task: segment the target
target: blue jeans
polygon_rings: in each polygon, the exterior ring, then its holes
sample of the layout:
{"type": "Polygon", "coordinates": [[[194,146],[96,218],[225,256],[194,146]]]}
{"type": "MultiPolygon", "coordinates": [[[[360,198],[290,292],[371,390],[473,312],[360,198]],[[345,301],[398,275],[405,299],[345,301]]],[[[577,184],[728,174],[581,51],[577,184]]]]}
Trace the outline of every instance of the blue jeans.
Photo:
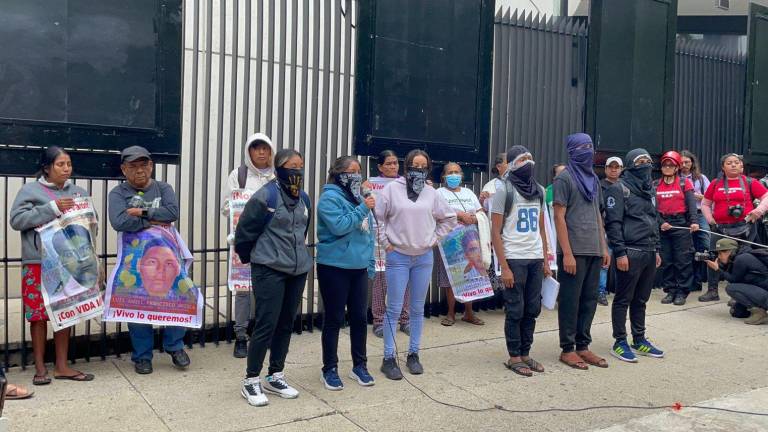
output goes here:
{"type": "MultiPolygon", "coordinates": [[[[603,268],[601,267],[599,279],[598,294],[607,295],[607,287],[608,273],[611,268],[603,268]]],[[[612,255],[612,249],[609,248],[609,255],[613,256],[612,255]]]]}
{"type": "Polygon", "coordinates": [[[433,252],[431,249],[422,255],[410,256],[394,251],[387,254],[387,266],[386,270],[387,286],[386,312],[384,326],[384,358],[393,358],[395,354],[394,332],[402,309],[406,287],[410,286],[410,340],[408,353],[418,353],[420,345],[424,316],[424,306],[433,268],[433,252]]]}
{"type": "MultiPolygon", "coordinates": [[[[140,360],[152,360],[153,355],[152,351],[154,347],[154,333],[152,325],[146,324],[128,323],[129,333],[132,343],[133,350],[131,358],[134,363],[140,360]]],[[[184,348],[183,339],[186,333],[186,328],[182,327],[164,327],[162,332],[163,334],[163,349],[167,352],[177,351],[184,348]]]]}

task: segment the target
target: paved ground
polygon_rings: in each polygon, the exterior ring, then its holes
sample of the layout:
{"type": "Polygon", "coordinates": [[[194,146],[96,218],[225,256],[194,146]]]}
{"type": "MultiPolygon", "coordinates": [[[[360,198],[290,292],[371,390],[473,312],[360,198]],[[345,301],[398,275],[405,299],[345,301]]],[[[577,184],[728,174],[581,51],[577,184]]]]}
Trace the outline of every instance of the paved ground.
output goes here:
{"type": "MultiPolygon", "coordinates": [[[[494,410],[471,413],[435,403],[405,381],[389,382],[377,371],[381,361],[382,341],[370,335],[368,345],[370,366],[378,382],[373,388],[362,388],[346,379],[347,388],[340,392],[325,391],[320,381],[320,332],[293,337],[286,371],[289,381],[302,392],[298,400],[271,399],[268,408],[249,407],[238,393],[245,362],[231,357],[231,344],[191,350],[192,368],[183,372],[173,370],[167,354],[156,354],[154,375],[137,376],[126,357],[76,365],[98,376],[93,383],[55,382],[48,387],[36,387],[37,395],[30,401],[8,401],[5,413],[12,431],[50,430],[191,431],[290,431],[511,430],[561,431],[606,429],[611,432],[649,430],[768,430],[768,418],[689,410],[683,412],[611,409],[567,413],[517,414],[494,410]]],[[[695,299],[684,307],[659,305],[660,293],[654,293],[649,309],[649,336],[668,352],[664,360],[642,358],[639,364],[625,364],[611,358],[609,370],[574,371],[558,363],[556,312],[543,311],[532,355],[544,363],[547,372],[526,380],[506,370],[502,311],[480,313],[488,325],[477,328],[461,322],[450,328],[441,327],[436,319],[427,321],[421,357],[427,373],[409,380],[436,399],[478,410],[498,405],[511,409],[570,408],[610,404],[646,406],[705,403],[768,412],[768,377],[765,360],[768,326],[752,327],[729,317],[725,304],[699,304],[695,299]]],[[[599,307],[593,328],[594,350],[607,356],[611,344],[609,308],[599,307]]],[[[345,377],[351,366],[346,333],[340,342],[341,372],[345,377]]],[[[30,383],[32,368],[9,371],[12,382],[30,383]]],[[[407,338],[401,334],[397,345],[407,347],[407,338]]]]}

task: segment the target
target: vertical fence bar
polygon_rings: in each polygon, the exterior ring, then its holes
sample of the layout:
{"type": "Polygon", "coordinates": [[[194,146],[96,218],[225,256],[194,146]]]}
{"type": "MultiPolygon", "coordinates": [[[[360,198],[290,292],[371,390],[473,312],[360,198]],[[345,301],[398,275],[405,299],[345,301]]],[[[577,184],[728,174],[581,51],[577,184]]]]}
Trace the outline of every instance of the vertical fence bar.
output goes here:
{"type": "MultiPolygon", "coordinates": [[[[262,81],[263,55],[264,21],[264,1],[257,1],[257,21],[256,25],[257,31],[256,54],[256,74],[254,82],[255,89],[254,102],[254,123],[255,131],[260,131],[270,135],[270,131],[266,128],[262,127],[261,121],[262,89],[264,85],[262,81]]],[[[267,87],[271,87],[273,83],[268,83],[267,87]]],[[[271,106],[268,106],[268,111],[271,110],[271,106]]],[[[248,28],[252,27],[249,24],[248,28]]]]}
{"type": "MultiPolygon", "coordinates": [[[[285,115],[284,111],[285,101],[285,93],[286,85],[285,80],[287,41],[287,0],[281,0],[279,19],[280,33],[280,48],[278,66],[278,89],[277,112],[277,128],[276,132],[277,142],[283,143],[283,139],[285,123],[285,115]]],[[[280,144],[281,148],[291,147],[292,143],[289,142],[288,145],[280,144]]]]}
{"type": "MultiPolygon", "coordinates": [[[[276,0],[269,0],[269,30],[267,36],[267,73],[266,90],[267,90],[265,107],[266,111],[266,131],[269,136],[273,135],[274,90],[275,45],[276,41],[276,33],[275,29],[276,25],[276,0]]],[[[283,148],[283,143],[277,141],[278,148],[283,148]]]]}
{"type": "Polygon", "coordinates": [[[346,14],[340,17],[340,21],[344,19],[344,43],[345,49],[343,75],[344,80],[342,106],[343,111],[342,116],[342,134],[341,143],[344,145],[341,155],[348,155],[352,153],[351,148],[351,144],[349,140],[350,108],[352,104],[351,95],[351,89],[352,67],[351,63],[352,55],[352,48],[354,44],[354,40],[352,36],[353,21],[352,4],[352,0],[344,0],[346,14]]]}
{"type": "Polygon", "coordinates": [[[298,34],[299,28],[298,24],[299,12],[299,0],[292,0],[291,20],[291,44],[290,79],[289,102],[288,141],[291,147],[297,149],[297,144],[295,140],[296,132],[296,98],[298,58],[298,34]]]}

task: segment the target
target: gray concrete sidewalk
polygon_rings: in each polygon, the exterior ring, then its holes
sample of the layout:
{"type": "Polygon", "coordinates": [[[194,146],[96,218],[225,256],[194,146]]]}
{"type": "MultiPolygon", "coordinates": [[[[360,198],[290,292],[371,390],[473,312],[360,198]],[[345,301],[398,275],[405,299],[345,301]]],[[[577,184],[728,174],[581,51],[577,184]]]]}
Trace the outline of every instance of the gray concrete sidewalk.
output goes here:
{"type": "MultiPolygon", "coordinates": [[[[644,420],[657,418],[654,429],[666,429],[683,416],[695,417],[694,430],[708,430],[708,419],[719,419],[731,425],[730,430],[767,430],[759,418],[708,412],[660,412],[627,409],[586,411],[573,413],[514,414],[494,410],[472,413],[435,403],[405,381],[390,382],[379,373],[383,343],[368,332],[369,367],[378,384],[365,389],[345,378],[345,390],[336,393],[325,390],[320,381],[321,352],[319,331],[293,336],[286,372],[287,379],[302,392],[297,401],[271,397],[269,407],[250,408],[239,394],[246,361],[232,358],[230,344],[191,349],[192,366],[185,372],[174,371],[166,354],[156,354],[154,375],[137,376],[128,357],[76,364],[77,368],[97,374],[92,383],[57,381],[46,387],[34,387],[37,393],[30,401],[7,401],[5,414],[13,431],[49,430],[194,431],[283,431],[518,430],[555,431],[588,430],[612,427],[611,432],[640,430],[644,420]]],[[[542,311],[532,355],[543,363],[547,371],[532,378],[521,378],[504,368],[503,311],[480,312],[487,325],[478,327],[461,322],[452,327],[442,327],[434,317],[426,323],[421,356],[426,374],[407,378],[435,399],[476,409],[500,405],[509,409],[569,408],[613,404],[646,406],[670,405],[677,401],[688,405],[742,393],[741,399],[760,401],[754,409],[768,411],[768,374],[764,374],[768,326],[749,326],[729,317],[726,304],[700,304],[693,297],[685,307],[658,304],[662,294],[655,291],[648,309],[648,336],[668,353],[665,359],[641,358],[638,364],[621,363],[607,355],[611,345],[610,307],[599,307],[593,328],[593,350],[609,358],[610,369],[573,370],[557,362],[559,355],[556,312],[542,311]]],[[[345,331],[340,340],[340,371],[343,380],[351,368],[348,337],[345,331]]],[[[10,370],[10,382],[30,383],[33,369],[10,370]]],[[[407,338],[401,332],[397,342],[401,350],[407,346],[407,338]]]]}

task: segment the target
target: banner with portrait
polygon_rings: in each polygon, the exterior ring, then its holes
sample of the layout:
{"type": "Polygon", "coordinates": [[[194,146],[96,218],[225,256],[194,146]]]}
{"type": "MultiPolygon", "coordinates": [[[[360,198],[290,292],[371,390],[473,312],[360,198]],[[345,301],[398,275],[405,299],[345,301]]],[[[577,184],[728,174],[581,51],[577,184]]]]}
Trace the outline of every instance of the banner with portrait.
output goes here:
{"type": "MultiPolygon", "coordinates": [[[[379,234],[378,229],[379,229],[374,217],[374,225],[375,233],[374,237],[375,265],[375,272],[381,272],[386,270],[386,252],[380,247],[378,237],[379,234]]],[[[395,180],[395,178],[383,177],[372,177],[367,180],[374,195],[377,199],[377,195],[386,185],[395,180]]]]}
{"type": "Polygon", "coordinates": [[[103,309],[103,302],[100,287],[100,265],[94,246],[94,239],[97,228],[98,221],[90,198],[75,198],[73,207],[64,212],[62,216],[38,228],[41,242],[41,291],[48,316],[54,329],[59,330],[75,325],[79,322],[101,316],[103,309]]]}
{"type": "Polygon", "coordinates": [[[136,232],[122,232],[118,234],[118,245],[117,262],[109,279],[106,293],[104,317],[106,321],[113,321],[200,328],[202,322],[203,298],[200,291],[189,276],[188,271],[193,258],[175,227],[154,225],[146,229],[136,232]]]}
{"type": "Polygon", "coordinates": [[[476,226],[472,225],[465,226],[460,225],[441,240],[438,244],[449,281],[456,300],[462,303],[480,300],[494,295],[493,288],[483,262],[481,245],[479,233],[476,226]]]}
{"type": "MultiPolygon", "coordinates": [[[[234,245],[230,245],[230,253],[228,279],[228,286],[231,291],[251,291],[251,271],[250,264],[243,264],[234,249],[234,245]]],[[[231,193],[229,203],[231,232],[234,233],[238,222],[247,202],[254,192],[247,189],[234,189],[231,193]]]]}

